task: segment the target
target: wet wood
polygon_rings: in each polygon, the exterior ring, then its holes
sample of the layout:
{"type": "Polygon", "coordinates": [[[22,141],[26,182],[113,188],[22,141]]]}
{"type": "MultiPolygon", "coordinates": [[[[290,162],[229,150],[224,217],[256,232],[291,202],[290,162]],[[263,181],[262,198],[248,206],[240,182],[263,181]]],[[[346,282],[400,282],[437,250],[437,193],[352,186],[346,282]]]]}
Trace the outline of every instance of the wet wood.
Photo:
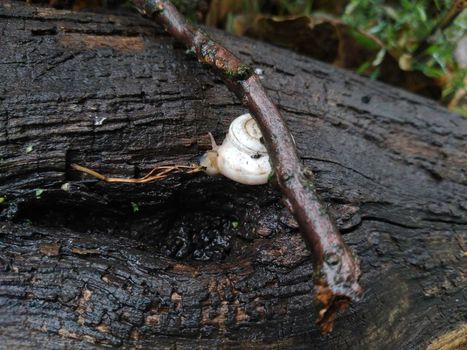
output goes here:
{"type": "Polygon", "coordinates": [[[199,174],[175,175],[157,184],[105,184],[71,170],[70,163],[82,164],[110,176],[141,177],[157,164],[189,163],[209,148],[208,131],[221,141],[231,120],[245,110],[226,87],[151,22],[137,17],[72,12],[26,6],[19,2],[1,2],[0,11],[1,52],[0,61],[0,197],[6,198],[1,206],[0,237],[0,349],[100,348],[105,344],[127,348],[216,348],[422,349],[464,332],[465,242],[467,235],[467,121],[427,100],[262,43],[214,31],[210,33],[253,67],[263,70],[262,81],[288,121],[304,163],[315,172],[317,190],[329,206],[346,241],[360,256],[365,294],[363,300],[337,319],[333,334],[323,338],[314,324],[311,258],[294,222],[280,201],[280,194],[270,186],[249,187],[199,174]]]}
{"type": "Polygon", "coordinates": [[[152,19],[176,40],[194,53],[199,62],[209,66],[225,83],[248,110],[255,120],[261,132],[264,145],[267,149],[272,169],[271,180],[282,193],[284,202],[297,222],[305,242],[311,251],[314,274],[314,295],[318,317],[317,321],[323,334],[333,331],[333,324],[338,312],[347,310],[350,302],[359,301],[363,293],[359,281],[361,274],[358,260],[345,243],[333,219],[317,193],[312,171],[305,167],[298,154],[295,142],[283,116],[262,85],[261,80],[252,67],[244,63],[224,46],[207,35],[201,28],[192,26],[170,1],[140,0],[132,0],[138,11],[152,19]]]}

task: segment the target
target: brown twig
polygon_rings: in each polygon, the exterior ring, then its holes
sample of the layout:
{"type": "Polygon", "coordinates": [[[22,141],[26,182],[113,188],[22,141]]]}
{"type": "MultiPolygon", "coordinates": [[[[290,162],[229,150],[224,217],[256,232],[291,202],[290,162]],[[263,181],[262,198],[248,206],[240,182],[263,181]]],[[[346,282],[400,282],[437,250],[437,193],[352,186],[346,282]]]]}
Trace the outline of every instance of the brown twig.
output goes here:
{"type": "Polygon", "coordinates": [[[199,61],[212,67],[224,80],[227,85],[248,108],[261,129],[274,171],[277,184],[284,196],[286,204],[295,217],[302,233],[313,254],[315,273],[316,298],[319,312],[318,322],[323,332],[330,332],[337,312],[346,308],[350,302],[358,299],[363,292],[359,284],[360,271],[359,266],[351,251],[345,244],[334,223],[319,199],[314,186],[311,170],[304,168],[297,153],[293,139],[278,109],[265,92],[258,77],[249,66],[244,64],[228,50],[211,39],[207,34],[191,25],[177,10],[170,1],[160,0],[132,0],[137,9],[143,14],[152,18],[177,40],[195,53],[199,61]]]}
{"type": "Polygon", "coordinates": [[[85,173],[98,179],[105,182],[112,183],[149,183],[157,181],[163,180],[173,173],[181,172],[188,173],[193,173],[200,172],[204,170],[202,166],[196,165],[185,166],[183,165],[172,165],[158,166],[154,168],[147,174],[141,178],[129,178],[109,177],[89,168],[76,164],[71,164],[71,167],[76,170],[85,173]]]}
{"type": "Polygon", "coordinates": [[[443,30],[454,21],[457,16],[465,9],[467,8],[467,0],[453,0],[451,6],[445,13],[442,18],[438,21],[437,25],[434,26],[428,35],[421,39],[419,45],[412,54],[413,57],[416,57],[423,53],[430,45],[430,41],[433,36],[438,30],[441,31],[443,30]]]}

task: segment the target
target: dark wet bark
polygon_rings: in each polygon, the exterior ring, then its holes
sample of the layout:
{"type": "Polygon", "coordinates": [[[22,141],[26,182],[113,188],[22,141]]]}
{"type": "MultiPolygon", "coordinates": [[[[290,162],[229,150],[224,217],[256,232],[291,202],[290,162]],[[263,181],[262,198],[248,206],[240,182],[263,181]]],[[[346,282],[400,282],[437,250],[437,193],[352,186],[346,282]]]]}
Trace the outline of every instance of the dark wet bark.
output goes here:
{"type": "Polygon", "coordinates": [[[315,290],[314,297],[317,305],[318,323],[323,333],[331,333],[337,312],[347,309],[349,304],[360,299],[363,293],[359,281],[361,274],[358,260],[344,242],[336,224],[317,194],[312,171],[305,167],[297,152],[295,141],[279,109],[271,99],[261,83],[260,78],[250,66],[243,63],[229,50],[209,36],[200,28],[192,26],[170,1],[148,0],[132,0],[141,13],[151,18],[162,27],[176,40],[184,45],[195,54],[199,62],[206,64],[221,78],[248,110],[256,121],[262,133],[263,141],[268,153],[273,171],[269,176],[283,195],[284,202],[296,220],[305,241],[312,252],[315,290]]]}
{"type": "Polygon", "coordinates": [[[314,324],[311,258],[295,224],[280,202],[280,194],[269,186],[249,187],[199,174],[174,176],[164,182],[145,185],[101,183],[70,170],[69,163],[84,164],[111,176],[140,176],[157,164],[190,162],[209,147],[209,130],[220,143],[231,120],[245,110],[225,86],[152,23],[136,16],[130,18],[29,7],[16,2],[1,2],[0,7],[1,50],[0,55],[0,197],[5,197],[0,225],[0,348],[62,348],[93,349],[109,343],[127,348],[200,347],[359,349],[423,349],[435,338],[460,328],[465,312],[463,263],[467,230],[466,121],[427,100],[351,74],[269,45],[216,32],[211,33],[248,64],[264,70],[262,81],[284,115],[296,141],[302,160],[315,172],[317,189],[335,216],[346,241],[361,258],[364,299],[336,320],[334,334],[323,338],[314,324]]]}

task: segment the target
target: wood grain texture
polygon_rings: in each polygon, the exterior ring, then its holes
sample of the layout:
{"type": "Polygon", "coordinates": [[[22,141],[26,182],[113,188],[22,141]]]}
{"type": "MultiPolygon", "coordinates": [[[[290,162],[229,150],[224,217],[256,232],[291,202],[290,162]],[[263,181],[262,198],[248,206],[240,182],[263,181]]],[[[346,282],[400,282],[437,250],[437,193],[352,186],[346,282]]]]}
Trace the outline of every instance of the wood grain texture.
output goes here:
{"type": "Polygon", "coordinates": [[[316,327],[311,295],[312,273],[310,257],[294,223],[281,204],[279,194],[270,186],[249,187],[202,175],[180,175],[152,185],[106,185],[71,171],[68,164],[79,163],[113,176],[140,176],[157,164],[193,161],[209,147],[209,130],[220,143],[231,120],[245,110],[225,86],[153,24],[136,16],[77,13],[28,6],[20,2],[7,1],[0,3],[0,196],[7,199],[1,206],[0,237],[0,348],[41,349],[95,349],[110,345],[126,348],[190,348],[424,349],[438,337],[460,330],[465,320],[465,240],[467,236],[467,121],[430,101],[263,43],[208,30],[213,35],[252,67],[264,69],[263,82],[287,120],[304,162],[315,172],[317,188],[337,220],[346,241],[360,256],[365,294],[363,300],[337,319],[334,333],[323,338],[316,327]]]}

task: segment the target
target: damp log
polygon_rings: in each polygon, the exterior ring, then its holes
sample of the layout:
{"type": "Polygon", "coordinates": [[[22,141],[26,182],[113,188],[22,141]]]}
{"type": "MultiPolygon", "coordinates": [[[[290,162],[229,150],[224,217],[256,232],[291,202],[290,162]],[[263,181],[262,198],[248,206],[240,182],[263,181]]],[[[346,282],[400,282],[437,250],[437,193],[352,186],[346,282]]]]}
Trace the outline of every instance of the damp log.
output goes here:
{"type": "Polygon", "coordinates": [[[465,321],[465,242],[467,231],[467,121],[428,100],[266,44],[208,29],[209,33],[250,65],[262,70],[263,83],[287,120],[304,163],[315,172],[317,189],[337,221],[344,238],[361,259],[363,299],[337,318],[333,334],[323,337],[314,323],[311,258],[294,221],[282,204],[279,192],[270,186],[249,187],[201,174],[175,175],[162,182],[145,185],[102,183],[71,170],[70,163],[81,164],[112,176],[140,177],[155,165],[192,162],[209,147],[208,131],[221,141],[232,118],[246,111],[220,80],[190,56],[157,26],[137,15],[79,13],[29,6],[21,2],[5,1],[0,4],[0,201],[0,349],[97,349],[108,346],[147,349],[235,348],[270,349],[437,349],[446,344],[455,350],[467,341],[465,321]]]}

